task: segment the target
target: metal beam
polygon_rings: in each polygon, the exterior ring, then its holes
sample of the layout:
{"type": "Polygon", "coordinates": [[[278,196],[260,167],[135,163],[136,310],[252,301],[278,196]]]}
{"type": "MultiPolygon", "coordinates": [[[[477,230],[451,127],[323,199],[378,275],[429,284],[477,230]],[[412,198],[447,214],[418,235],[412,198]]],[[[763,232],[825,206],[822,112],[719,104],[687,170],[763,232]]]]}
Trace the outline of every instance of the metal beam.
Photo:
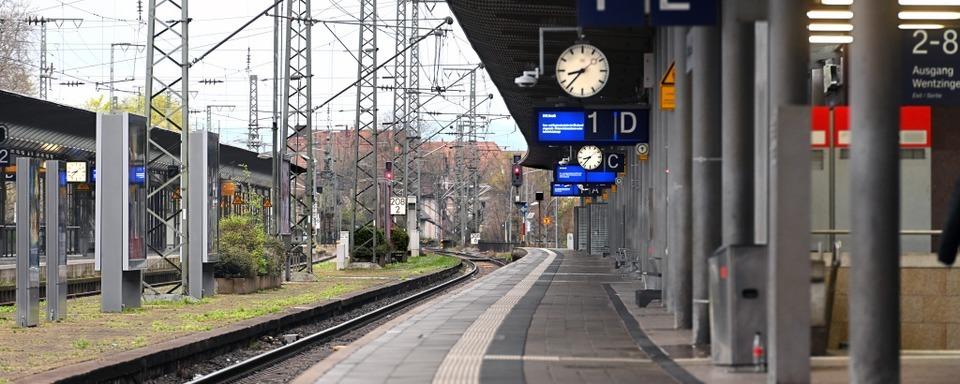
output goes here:
{"type": "Polygon", "coordinates": [[[383,223],[378,220],[380,207],[379,179],[380,167],[378,160],[379,150],[379,129],[377,125],[377,21],[377,0],[361,0],[359,26],[358,72],[355,126],[356,132],[355,151],[356,155],[354,176],[351,248],[352,255],[356,255],[358,249],[364,248],[369,250],[376,261],[377,238],[376,233],[383,223]],[[361,244],[356,244],[356,234],[359,229],[370,226],[374,231],[374,235],[361,244]]]}
{"type": "MultiPolygon", "coordinates": [[[[287,24],[285,41],[286,45],[285,66],[283,79],[285,84],[284,90],[283,121],[281,136],[283,143],[280,156],[281,161],[289,159],[291,166],[281,183],[289,185],[289,202],[280,201],[280,204],[290,204],[280,209],[289,209],[289,237],[283,238],[289,252],[297,254],[302,252],[306,259],[305,269],[312,274],[312,264],[315,241],[313,223],[316,171],[313,148],[312,105],[312,68],[311,31],[313,23],[310,14],[311,0],[287,0],[286,7],[287,24]],[[307,172],[298,172],[294,170],[292,164],[305,168],[307,172]]],[[[285,225],[281,225],[280,235],[284,235],[285,225]]]]}
{"type": "Polygon", "coordinates": [[[181,215],[189,206],[188,190],[189,152],[189,77],[188,0],[150,0],[148,4],[148,20],[145,97],[146,98],[144,116],[148,116],[147,127],[147,168],[165,157],[173,164],[173,175],[166,181],[157,179],[148,172],[147,185],[159,183],[158,189],[152,191],[150,197],[163,192],[178,196],[179,200],[174,199],[167,212],[156,212],[145,203],[146,217],[165,218],[159,226],[148,225],[149,231],[167,230],[173,233],[173,243],[162,249],[151,249],[166,258],[179,253],[181,262],[180,269],[185,294],[200,299],[203,292],[190,290],[190,265],[201,262],[200,255],[191,255],[187,246],[190,221],[190,215],[181,215]],[[173,155],[153,140],[152,133],[157,127],[179,132],[181,137],[179,157],[173,155]],[[152,121],[155,115],[159,121],[152,121]]]}

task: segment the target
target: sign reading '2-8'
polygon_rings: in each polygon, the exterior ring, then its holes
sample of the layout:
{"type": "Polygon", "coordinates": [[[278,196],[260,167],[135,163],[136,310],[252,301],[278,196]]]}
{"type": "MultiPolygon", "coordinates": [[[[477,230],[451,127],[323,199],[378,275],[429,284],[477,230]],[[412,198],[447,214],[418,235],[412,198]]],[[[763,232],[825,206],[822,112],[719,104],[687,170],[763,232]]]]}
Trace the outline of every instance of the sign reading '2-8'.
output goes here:
{"type": "Polygon", "coordinates": [[[904,67],[903,105],[960,105],[960,33],[954,29],[935,29],[933,30],[905,30],[903,49],[904,67]]]}
{"type": "Polygon", "coordinates": [[[649,109],[586,109],[552,108],[536,110],[536,124],[538,141],[543,144],[558,144],[630,145],[649,141],[649,109]]]}

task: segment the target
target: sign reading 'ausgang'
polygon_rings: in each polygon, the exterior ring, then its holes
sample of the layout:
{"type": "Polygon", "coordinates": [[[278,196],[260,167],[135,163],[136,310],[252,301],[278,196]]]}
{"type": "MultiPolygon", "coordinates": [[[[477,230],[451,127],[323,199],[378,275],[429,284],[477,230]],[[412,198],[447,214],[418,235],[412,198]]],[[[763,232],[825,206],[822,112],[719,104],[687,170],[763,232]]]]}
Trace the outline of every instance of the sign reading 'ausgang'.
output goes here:
{"type": "Polygon", "coordinates": [[[904,104],[939,105],[960,105],[960,33],[955,29],[943,29],[941,30],[912,30],[904,31],[904,69],[905,73],[903,91],[904,104]]]}

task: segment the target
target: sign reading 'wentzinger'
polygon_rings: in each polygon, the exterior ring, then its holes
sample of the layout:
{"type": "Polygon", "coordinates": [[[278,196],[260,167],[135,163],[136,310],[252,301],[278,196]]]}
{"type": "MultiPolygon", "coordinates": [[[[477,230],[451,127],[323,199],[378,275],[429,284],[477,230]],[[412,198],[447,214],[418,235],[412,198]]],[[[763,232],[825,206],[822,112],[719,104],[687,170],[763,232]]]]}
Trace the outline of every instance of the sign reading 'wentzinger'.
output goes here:
{"type": "Polygon", "coordinates": [[[904,68],[903,105],[960,105],[960,53],[960,33],[954,29],[940,29],[938,30],[910,30],[904,31],[904,68]]]}

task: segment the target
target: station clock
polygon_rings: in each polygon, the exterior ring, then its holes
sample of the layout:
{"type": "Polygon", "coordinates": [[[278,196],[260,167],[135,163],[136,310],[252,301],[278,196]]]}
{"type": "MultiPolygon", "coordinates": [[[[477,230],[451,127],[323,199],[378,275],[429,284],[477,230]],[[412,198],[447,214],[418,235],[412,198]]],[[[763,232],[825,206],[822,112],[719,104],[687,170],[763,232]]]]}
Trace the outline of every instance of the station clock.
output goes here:
{"type": "Polygon", "coordinates": [[[580,148],[577,154],[577,159],[580,166],[587,170],[595,170],[599,168],[602,163],[603,155],[599,147],[592,145],[588,145],[580,148]]]}
{"type": "Polygon", "coordinates": [[[569,95],[580,98],[585,98],[593,96],[600,92],[607,83],[610,68],[608,60],[602,51],[593,45],[580,43],[569,47],[561,53],[556,66],[556,78],[561,88],[569,95]]]}
{"type": "Polygon", "coordinates": [[[87,166],[86,162],[66,162],[66,181],[72,183],[83,183],[87,182],[87,166]]]}

